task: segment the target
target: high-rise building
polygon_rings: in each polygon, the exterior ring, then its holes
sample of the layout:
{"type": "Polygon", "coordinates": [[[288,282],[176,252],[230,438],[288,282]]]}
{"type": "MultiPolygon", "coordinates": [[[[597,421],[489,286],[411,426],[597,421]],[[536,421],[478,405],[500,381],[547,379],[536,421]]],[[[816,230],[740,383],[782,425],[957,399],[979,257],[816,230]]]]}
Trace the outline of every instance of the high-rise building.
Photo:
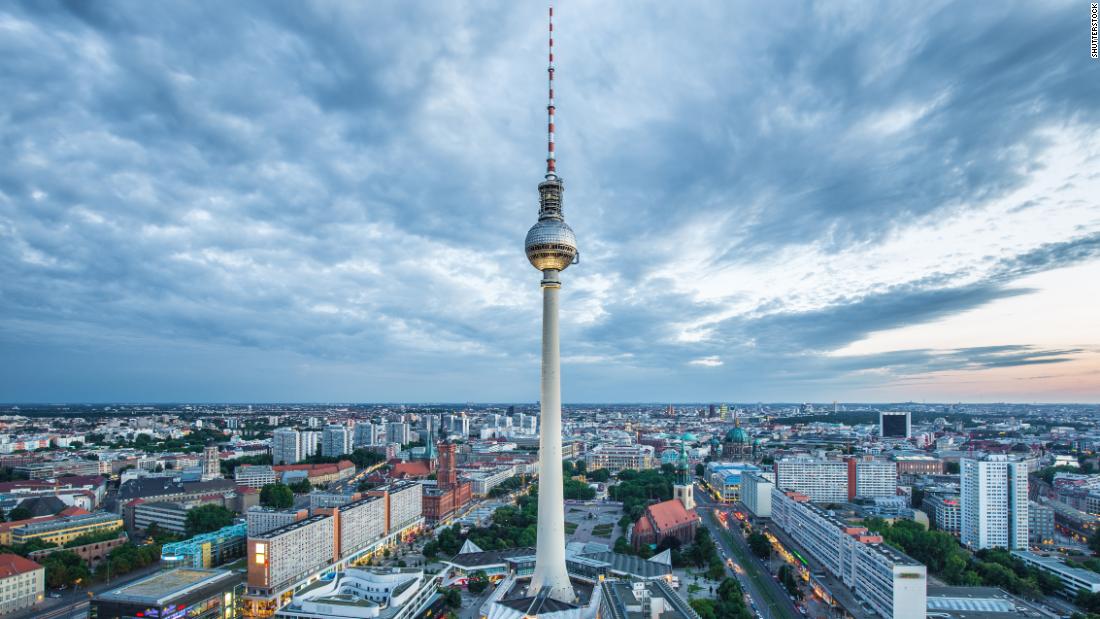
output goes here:
{"type": "Polygon", "coordinates": [[[897,495],[897,466],[894,461],[878,460],[870,456],[866,456],[862,458],[849,458],[847,463],[849,476],[848,483],[849,499],[860,498],[892,497],[897,495]]]}
{"type": "Polygon", "coordinates": [[[884,411],[879,413],[880,429],[880,435],[884,438],[895,438],[908,439],[911,435],[911,415],[909,411],[894,411],[888,412],[884,411]]]}
{"type": "Polygon", "coordinates": [[[771,505],[772,523],[791,537],[819,564],[848,587],[859,601],[867,605],[881,616],[896,619],[924,619],[927,611],[927,567],[884,543],[882,537],[863,527],[838,519],[830,513],[810,503],[809,498],[804,495],[775,488],[772,492],[771,505]]]}
{"type": "Polygon", "coordinates": [[[358,448],[374,445],[374,425],[366,421],[356,422],[354,426],[353,447],[358,448]]]}
{"type": "Polygon", "coordinates": [[[741,489],[740,493],[741,501],[752,514],[759,518],[767,518],[771,516],[771,491],[774,487],[774,483],[762,473],[746,473],[741,475],[741,489]]]}
{"type": "Polygon", "coordinates": [[[775,463],[776,479],[776,488],[783,491],[793,491],[809,497],[812,502],[831,502],[842,503],[848,500],[849,475],[847,463],[839,460],[823,460],[802,456],[782,459],[775,463]]]}
{"type": "Polygon", "coordinates": [[[337,457],[351,452],[351,445],[350,434],[347,427],[343,425],[331,424],[323,429],[322,440],[322,456],[337,457]]]}
{"type": "Polygon", "coordinates": [[[550,598],[571,604],[576,597],[566,569],[565,548],[561,426],[561,401],[559,339],[559,294],[561,286],[560,273],[578,259],[576,239],[573,230],[565,223],[562,208],[563,182],[557,175],[554,147],[553,48],[551,35],[550,42],[548,125],[548,152],[545,178],[538,186],[540,201],[538,221],[528,232],[525,241],[525,252],[530,263],[542,273],[541,285],[543,302],[542,347],[542,364],[540,388],[539,502],[538,509],[539,524],[536,543],[536,561],[528,592],[530,596],[545,592],[550,598]]]}
{"type": "Polygon", "coordinates": [[[219,451],[216,445],[208,445],[204,448],[203,461],[203,471],[202,476],[204,480],[208,480],[221,477],[219,451]]]}
{"type": "Polygon", "coordinates": [[[1054,543],[1055,539],[1055,515],[1053,510],[1050,506],[1032,501],[1030,501],[1028,506],[1029,530],[1029,541],[1034,545],[1049,545],[1054,543]]]}
{"type": "Polygon", "coordinates": [[[411,442],[411,431],[408,423],[401,421],[389,422],[386,427],[386,442],[391,443],[397,443],[403,445],[411,442]]]}
{"type": "Polygon", "coordinates": [[[272,445],[272,449],[273,463],[276,465],[287,464],[294,464],[303,459],[302,446],[302,437],[298,430],[294,428],[285,427],[278,428],[273,432],[272,445]]]}
{"type": "Polygon", "coordinates": [[[306,430],[301,432],[300,436],[301,440],[301,457],[306,458],[318,454],[321,441],[322,432],[315,430],[306,430]]]}
{"type": "Polygon", "coordinates": [[[999,548],[1023,550],[1028,549],[1028,492],[1027,463],[1001,455],[991,455],[982,459],[964,458],[960,461],[961,494],[961,542],[972,549],[999,548]]]}

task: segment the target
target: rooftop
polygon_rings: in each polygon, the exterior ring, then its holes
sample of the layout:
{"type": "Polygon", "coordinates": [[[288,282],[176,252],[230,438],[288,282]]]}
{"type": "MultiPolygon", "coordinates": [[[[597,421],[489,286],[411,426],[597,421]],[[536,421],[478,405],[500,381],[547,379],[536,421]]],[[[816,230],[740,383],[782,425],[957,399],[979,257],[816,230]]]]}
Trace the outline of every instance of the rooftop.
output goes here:
{"type": "Polygon", "coordinates": [[[927,591],[927,604],[928,616],[946,619],[1009,619],[1009,617],[1047,617],[1048,615],[1030,604],[996,587],[964,587],[928,586],[927,591]]]}
{"type": "Polygon", "coordinates": [[[35,562],[15,554],[10,553],[0,554],[0,578],[6,578],[39,569],[44,567],[35,562]]]}
{"type": "Polygon", "coordinates": [[[162,606],[172,599],[201,587],[224,582],[241,576],[237,574],[222,570],[179,568],[159,572],[145,578],[98,595],[97,599],[162,606]]]}

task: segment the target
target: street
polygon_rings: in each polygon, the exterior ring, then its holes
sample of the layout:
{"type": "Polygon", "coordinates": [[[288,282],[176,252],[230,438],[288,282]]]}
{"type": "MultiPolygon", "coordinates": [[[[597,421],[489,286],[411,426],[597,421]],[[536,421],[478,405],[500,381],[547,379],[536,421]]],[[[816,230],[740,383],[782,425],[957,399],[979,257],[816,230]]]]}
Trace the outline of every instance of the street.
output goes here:
{"type": "Polygon", "coordinates": [[[67,619],[86,618],[88,613],[90,593],[97,593],[115,588],[147,576],[157,571],[161,568],[158,563],[114,579],[108,583],[100,583],[86,589],[71,590],[64,593],[61,598],[48,598],[32,607],[5,615],[3,619],[67,619]]]}
{"type": "Polygon", "coordinates": [[[696,485],[694,495],[699,505],[697,509],[703,522],[722,549],[740,565],[746,574],[736,574],[740,583],[752,599],[760,616],[766,619],[794,619],[801,616],[790,597],[778,582],[774,579],[760,560],[750,552],[746,542],[740,532],[726,530],[714,519],[713,512],[715,508],[729,508],[713,501],[701,486],[696,485]]]}

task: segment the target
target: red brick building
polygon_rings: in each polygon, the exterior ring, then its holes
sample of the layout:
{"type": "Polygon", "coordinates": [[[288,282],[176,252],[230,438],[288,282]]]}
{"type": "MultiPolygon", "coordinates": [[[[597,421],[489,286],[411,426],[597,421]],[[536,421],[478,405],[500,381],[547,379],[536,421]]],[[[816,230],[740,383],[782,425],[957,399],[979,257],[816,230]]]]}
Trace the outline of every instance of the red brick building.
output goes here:
{"type": "Polygon", "coordinates": [[[439,454],[439,465],[437,473],[437,481],[434,487],[430,485],[425,485],[423,497],[423,513],[428,522],[437,522],[443,520],[460,509],[472,500],[472,484],[468,481],[459,481],[457,477],[456,445],[452,443],[443,443],[438,446],[439,454]]]}
{"type": "Polygon", "coordinates": [[[682,544],[692,543],[700,518],[693,512],[689,512],[679,500],[673,499],[648,506],[643,514],[635,524],[632,532],[631,543],[636,550],[645,545],[656,545],[666,538],[671,537],[676,539],[682,544]]]}

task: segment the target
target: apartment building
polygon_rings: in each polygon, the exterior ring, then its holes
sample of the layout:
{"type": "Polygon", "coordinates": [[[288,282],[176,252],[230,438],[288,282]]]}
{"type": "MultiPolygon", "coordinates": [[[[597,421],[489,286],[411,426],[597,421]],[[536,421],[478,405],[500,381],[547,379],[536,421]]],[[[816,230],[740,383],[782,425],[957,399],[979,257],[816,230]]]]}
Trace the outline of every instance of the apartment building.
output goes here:
{"type": "Polygon", "coordinates": [[[1072,600],[1080,590],[1093,594],[1100,593],[1100,574],[1087,569],[1070,566],[1058,558],[1028,551],[1013,551],[1012,555],[1022,561],[1027,565],[1057,576],[1063,585],[1062,593],[1072,600]]]}
{"type": "Polygon", "coordinates": [[[386,533],[402,529],[421,517],[423,513],[423,487],[420,483],[409,481],[395,483],[370,490],[366,495],[382,497],[386,502],[386,533]]]}
{"type": "Polygon", "coordinates": [[[386,505],[385,497],[373,496],[368,497],[334,508],[329,508],[337,511],[339,516],[339,556],[347,556],[382,539],[387,534],[385,509],[386,505]]]}
{"type": "Polygon", "coordinates": [[[809,497],[812,502],[835,503],[842,503],[849,500],[849,463],[837,460],[824,460],[803,456],[780,459],[775,465],[776,479],[776,490],[792,491],[809,497]]]}
{"type": "Polygon", "coordinates": [[[927,604],[927,571],[924,565],[883,543],[881,538],[864,527],[846,523],[811,503],[808,496],[775,488],[772,492],[772,522],[806,551],[814,561],[844,583],[859,600],[886,619],[925,619],[927,604]]]}
{"type": "Polygon", "coordinates": [[[273,464],[277,465],[286,464],[295,464],[303,459],[302,438],[298,430],[294,428],[285,427],[276,429],[273,433],[272,444],[272,448],[273,464]]]}
{"type": "Polygon", "coordinates": [[[1005,548],[1025,551],[1028,547],[1028,466],[1026,462],[1012,459],[1003,455],[991,455],[981,459],[963,458],[960,462],[961,476],[961,542],[974,550],[989,548],[1005,548]]]}
{"type": "Polygon", "coordinates": [[[862,498],[892,497],[897,495],[897,464],[892,461],[875,459],[869,455],[858,459],[854,458],[848,459],[848,491],[849,499],[862,498]]]}
{"type": "Polygon", "coordinates": [[[474,496],[483,497],[487,496],[492,489],[496,487],[515,476],[515,466],[504,466],[485,470],[485,469],[473,471],[464,471],[464,475],[472,484],[472,492],[474,496]]]}
{"type": "Polygon", "coordinates": [[[275,529],[280,528],[309,517],[309,511],[305,509],[278,509],[258,506],[254,506],[245,511],[245,516],[248,536],[254,537],[275,529]]]}
{"type": "Polygon", "coordinates": [[[147,531],[151,525],[155,525],[161,530],[181,535],[187,535],[186,523],[188,511],[199,504],[197,503],[157,502],[139,504],[134,509],[134,530],[141,532],[147,531]]]}
{"type": "Polygon", "coordinates": [[[1029,501],[1028,510],[1028,528],[1029,542],[1033,545],[1052,545],[1055,541],[1055,517],[1054,510],[1049,506],[1031,501],[1029,501]]]}
{"type": "Polygon", "coordinates": [[[248,538],[248,585],[259,589],[276,590],[303,579],[336,560],[335,533],[336,520],[327,514],[319,514],[297,522],[248,538]]]}
{"type": "Polygon", "coordinates": [[[5,614],[30,607],[44,599],[45,579],[45,568],[33,561],[12,553],[0,554],[0,615],[5,614]]]}
{"type": "Polygon", "coordinates": [[[322,455],[329,457],[338,457],[350,453],[352,445],[351,434],[345,425],[331,424],[325,427],[322,434],[322,455]]]}
{"type": "Polygon", "coordinates": [[[654,468],[654,450],[652,446],[644,445],[624,445],[600,444],[585,454],[585,462],[588,471],[604,468],[612,472],[626,469],[643,470],[654,468]]]}

